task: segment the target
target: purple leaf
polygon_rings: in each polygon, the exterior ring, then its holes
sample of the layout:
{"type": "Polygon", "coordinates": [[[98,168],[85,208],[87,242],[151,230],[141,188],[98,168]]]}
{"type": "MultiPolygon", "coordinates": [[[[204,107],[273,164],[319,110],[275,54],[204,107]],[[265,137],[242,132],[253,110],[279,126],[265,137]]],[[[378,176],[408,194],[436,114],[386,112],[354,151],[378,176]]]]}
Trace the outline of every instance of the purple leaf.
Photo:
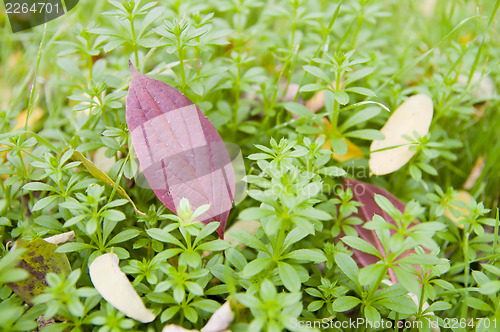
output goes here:
{"type": "Polygon", "coordinates": [[[138,72],[130,62],[130,67],[132,78],[126,102],[126,117],[133,144],[143,173],[150,186],[163,204],[173,212],[177,214],[181,199],[186,198],[194,209],[209,203],[211,208],[196,219],[206,224],[214,221],[221,222],[217,231],[222,239],[233,200],[235,188],[235,176],[228,152],[219,134],[205,115],[186,97],[176,89],[160,81],[152,79],[138,72]]]}
{"type": "MultiPolygon", "coordinates": [[[[375,194],[385,196],[400,212],[404,213],[406,205],[386,190],[371,184],[346,178],[344,178],[344,189],[351,188],[353,192],[353,198],[364,205],[358,208],[358,212],[355,216],[366,222],[370,222],[375,214],[379,215],[386,221],[396,225],[395,221],[375,202],[375,194]]],[[[353,226],[358,233],[358,236],[373,245],[384,257],[385,255],[382,244],[376,235],[375,231],[364,228],[362,224],[353,226]]],[[[353,257],[360,267],[368,266],[377,262],[379,258],[373,255],[368,254],[352,248],[353,253],[353,257]]],[[[389,274],[393,282],[397,282],[396,276],[393,270],[389,268],[389,274]]],[[[398,259],[414,253],[414,250],[409,250],[398,257],[398,259]]],[[[392,236],[396,231],[391,229],[390,232],[392,236]]],[[[420,223],[418,219],[415,219],[414,224],[420,223]]]]}

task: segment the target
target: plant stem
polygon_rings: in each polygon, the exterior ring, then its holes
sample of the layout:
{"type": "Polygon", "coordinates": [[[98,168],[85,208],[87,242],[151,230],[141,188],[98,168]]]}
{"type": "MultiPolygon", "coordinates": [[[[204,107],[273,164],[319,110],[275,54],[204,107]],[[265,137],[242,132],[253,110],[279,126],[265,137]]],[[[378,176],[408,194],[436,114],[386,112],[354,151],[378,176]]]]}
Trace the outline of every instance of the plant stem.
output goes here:
{"type": "Polygon", "coordinates": [[[186,85],[185,70],[183,60],[184,62],[184,51],[181,45],[180,46],[180,41],[178,41],[179,45],[179,61],[180,71],[181,85],[181,89],[183,93],[185,90],[186,85]]]}
{"type": "Polygon", "coordinates": [[[134,17],[130,17],[129,20],[131,28],[132,45],[134,53],[135,61],[135,65],[137,69],[138,71],[139,69],[139,63],[138,50],[138,46],[136,41],[136,37],[134,25],[134,17]]]}
{"type": "MultiPolygon", "coordinates": [[[[47,23],[45,23],[43,32],[38,51],[37,56],[34,75],[32,87],[28,103],[27,114],[24,129],[27,130],[28,128],[28,124],[33,108],[33,104],[35,91],[36,87],[37,77],[40,61],[42,53],[43,42],[44,42],[46,31],[46,27],[47,23]]],[[[24,141],[24,135],[21,136],[23,137],[22,141],[24,141]]]]}

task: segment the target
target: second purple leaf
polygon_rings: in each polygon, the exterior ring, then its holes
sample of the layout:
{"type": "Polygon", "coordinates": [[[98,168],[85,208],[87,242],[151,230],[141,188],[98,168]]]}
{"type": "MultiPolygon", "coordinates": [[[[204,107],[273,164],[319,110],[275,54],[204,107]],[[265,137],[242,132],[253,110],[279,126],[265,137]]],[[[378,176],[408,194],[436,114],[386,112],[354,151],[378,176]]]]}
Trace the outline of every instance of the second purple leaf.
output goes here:
{"type": "Polygon", "coordinates": [[[217,231],[222,239],[226,223],[233,200],[235,188],[235,177],[231,160],[225,145],[216,129],[198,107],[179,91],[169,85],[140,73],[130,64],[132,78],[126,102],[126,120],[141,169],[149,185],[163,204],[177,215],[181,199],[186,198],[194,209],[210,203],[210,208],[196,219],[206,224],[215,221],[221,222],[217,231]]]}

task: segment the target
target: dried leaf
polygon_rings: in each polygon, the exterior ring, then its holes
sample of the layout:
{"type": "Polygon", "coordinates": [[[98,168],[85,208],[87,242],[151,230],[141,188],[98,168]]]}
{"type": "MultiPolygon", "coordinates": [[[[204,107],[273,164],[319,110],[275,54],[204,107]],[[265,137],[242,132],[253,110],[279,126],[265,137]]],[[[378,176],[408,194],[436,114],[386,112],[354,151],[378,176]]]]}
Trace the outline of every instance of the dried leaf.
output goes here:
{"type": "Polygon", "coordinates": [[[74,231],[64,233],[55,235],[44,239],[46,242],[58,245],[63,243],[72,242],[76,240],[76,236],[74,232],[74,231]]]}
{"type": "Polygon", "coordinates": [[[89,267],[89,272],[92,283],[102,297],[115,308],[131,318],[143,323],[149,323],[155,319],[155,315],[145,307],[141,299],[126,276],[121,270],[118,265],[119,259],[114,253],[107,253],[95,259],[89,267]]]}
{"type": "MultiPolygon", "coordinates": [[[[328,139],[323,146],[324,149],[331,150],[333,151],[332,158],[340,162],[344,162],[353,159],[359,159],[363,158],[364,154],[360,147],[350,141],[346,138],[342,137],[341,140],[347,144],[347,151],[344,155],[340,155],[334,152],[331,146],[331,139],[328,139]]],[[[325,119],[321,119],[326,125],[327,129],[331,131],[332,129],[330,122],[325,119]]]]}
{"type": "Polygon", "coordinates": [[[423,94],[419,94],[411,97],[396,109],[380,132],[385,135],[385,139],[373,141],[370,148],[371,156],[370,154],[369,164],[371,172],[376,175],[384,175],[395,171],[402,167],[412,158],[416,150],[409,150],[410,142],[404,136],[414,137],[415,131],[420,138],[427,134],[433,117],[433,103],[429,96],[423,94]]]}
{"type": "Polygon", "coordinates": [[[485,166],[485,158],[483,157],[479,157],[476,161],[471,170],[469,175],[464,184],[463,187],[466,190],[471,190],[474,186],[481,174],[485,166]]]}
{"type": "Polygon", "coordinates": [[[162,330],[162,332],[199,332],[199,330],[189,330],[182,327],[178,325],[170,324],[168,325],[166,325],[162,330]]]}
{"type": "Polygon", "coordinates": [[[230,301],[226,301],[220,308],[215,311],[205,326],[201,330],[201,332],[220,332],[226,330],[234,319],[234,315],[231,309],[231,305],[230,301]]]}
{"type": "Polygon", "coordinates": [[[205,326],[200,330],[188,330],[180,326],[172,324],[166,325],[162,330],[162,332],[221,332],[226,331],[231,332],[228,330],[229,324],[234,320],[234,315],[231,309],[231,302],[227,300],[220,308],[214,312],[209,320],[205,326]]]}
{"type": "Polygon", "coordinates": [[[47,285],[45,278],[48,273],[62,274],[69,275],[71,269],[67,257],[63,254],[54,252],[57,248],[56,244],[49,243],[40,238],[29,242],[20,239],[16,241],[15,248],[27,248],[20,257],[18,267],[27,271],[30,275],[26,279],[8,284],[11,289],[30,306],[33,305],[32,300],[34,297],[44,292],[47,285]]]}
{"type": "MultiPolygon", "coordinates": [[[[358,212],[355,216],[366,222],[371,221],[375,214],[380,215],[385,221],[396,225],[395,221],[376,203],[375,198],[376,194],[386,197],[399,211],[404,212],[406,205],[390,193],[384,189],[371,184],[346,178],[344,178],[344,187],[352,189],[354,198],[353,199],[363,204],[363,206],[358,207],[358,212]]],[[[371,244],[384,256],[384,249],[374,230],[365,229],[362,224],[354,226],[360,238],[365,240],[371,244]]],[[[357,262],[360,267],[371,265],[379,261],[378,257],[353,249],[353,259],[357,262]]],[[[391,278],[392,282],[397,282],[396,274],[389,268],[389,274],[391,278]]],[[[398,258],[406,257],[415,252],[412,250],[402,254],[398,258]]],[[[416,218],[414,224],[420,223],[416,218]]],[[[390,230],[392,236],[395,232],[394,230],[390,230]]]]}
{"type": "MultiPolygon", "coordinates": [[[[107,174],[103,172],[91,161],[84,156],[79,151],[74,151],[72,155],[68,160],[75,161],[80,161],[87,171],[95,178],[112,187],[114,187],[115,183],[107,174]]],[[[116,192],[129,201],[132,205],[136,213],[141,215],[145,215],[144,213],[138,210],[135,204],[125,190],[118,184],[116,192]]],[[[62,156],[70,148],[66,148],[61,152],[62,156]]]]}
{"type": "Polygon", "coordinates": [[[176,89],[162,82],[150,78],[140,73],[130,64],[132,79],[127,96],[126,109],[127,124],[132,137],[132,141],[143,173],[150,186],[163,204],[173,212],[177,214],[181,199],[186,198],[194,209],[210,203],[210,208],[196,219],[206,224],[217,220],[221,224],[217,231],[222,238],[233,200],[235,189],[235,177],[230,157],[220,136],[209,120],[192,102],[176,89]]]}

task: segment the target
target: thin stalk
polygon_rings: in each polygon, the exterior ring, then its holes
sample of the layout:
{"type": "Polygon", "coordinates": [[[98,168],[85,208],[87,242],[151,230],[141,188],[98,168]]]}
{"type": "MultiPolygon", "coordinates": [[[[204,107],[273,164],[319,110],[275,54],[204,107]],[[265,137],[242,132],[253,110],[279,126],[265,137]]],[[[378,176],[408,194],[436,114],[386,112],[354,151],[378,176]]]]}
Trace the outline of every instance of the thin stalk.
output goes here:
{"type": "Polygon", "coordinates": [[[139,70],[139,63],[138,50],[138,46],[136,41],[136,37],[134,23],[134,17],[130,17],[129,20],[131,28],[132,45],[134,53],[135,61],[136,68],[139,70]]]}
{"type": "Polygon", "coordinates": [[[180,43],[180,40],[178,40],[179,54],[179,63],[180,69],[181,85],[181,89],[183,93],[185,91],[186,83],[185,71],[184,64],[184,51],[180,43]]]}
{"type": "MultiPolygon", "coordinates": [[[[38,51],[37,56],[34,75],[32,87],[30,94],[30,96],[28,102],[27,115],[26,117],[24,129],[27,130],[28,126],[29,119],[32,113],[33,109],[33,105],[36,86],[38,70],[42,53],[42,50],[45,37],[47,23],[45,23],[43,32],[38,51]]],[[[24,135],[20,136],[23,138],[22,141],[24,141],[24,136],[24,135]]]]}
{"type": "Polygon", "coordinates": [[[233,132],[236,133],[238,128],[238,117],[239,103],[241,91],[240,80],[241,82],[241,63],[239,60],[237,63],[237,73],[235,85],[234,103],[232,115],[233,117],[233,132]]]}
{"type": "MultiPolygon", "coordinates": [[[[323,48],[326,43],[328,39],[328,37],[338,16],[343,0],[341,0],[337,6],[337,7],[331,19],[327,28],[324,33],[322,41],[316,50],[313,56],[309,62],[308,64],[310,65],[312,63],[313,59],[317,57],[323,48]]],[[[294,102],[296,102],[298,98],[299,94],[298,90],[294,98],[294,102]]],[[[307,72],[305,72],[301,82],[306,78],[307,74],[307,72]]]]}
{"type": "Polygon", "coordinates": [[[479,63],[480,58],[484,45],[486,37],[488,30],[492,23],[497,11],[498,11],[500,4],[500,0],[497,0],[497,1],[490,17],[486,30],[485,34],[482,39],[481,43],[477,52],[473,65],[469,74],[467,85],[467,87],[470,85],[471,81],[479,63]]]}
{"type": "Polygon", "coordinates": [[[371,288],[368,294],[367,299],[372,299],[376,291],[380,285],[388,271],[388,267],[386,265],[383,273],[381,273],[377,281],[371,288]]]}

